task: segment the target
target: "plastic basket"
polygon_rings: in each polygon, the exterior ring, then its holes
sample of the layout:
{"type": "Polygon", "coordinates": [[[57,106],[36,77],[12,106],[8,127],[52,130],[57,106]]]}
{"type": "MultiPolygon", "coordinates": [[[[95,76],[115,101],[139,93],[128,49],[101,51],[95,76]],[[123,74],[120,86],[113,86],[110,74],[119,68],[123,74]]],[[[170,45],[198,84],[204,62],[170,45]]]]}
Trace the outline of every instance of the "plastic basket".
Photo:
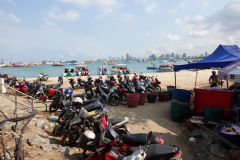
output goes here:
{"type": "Polygon", "coordinates": [[[204,117],[209,121],[215,122],[219,122],[220,121],[224,110],[220,108],[211,107],[207,106],[204,106],[204,117]]]}
{"type": "Polygon", "coordinates": [[[148,102],[153,103],[155,103],[156,100],[158,95],[157,93],[149,93],[148,92],[147,97],[148,102]]]}
{"type": "Polygon", "coordinates": [[[165,101],[169,98],[168,97],[169,92],[167,91],[162,91],[164,92],[159,92],[158,95],[158,100],[161,101],[165,101]]]}
{"type": "Polygon", "coordinates": [[[141,93],[138,95],[140,95],[138,103],[138,105],[144,105],[146,100],[146,93],[141,93]]]}

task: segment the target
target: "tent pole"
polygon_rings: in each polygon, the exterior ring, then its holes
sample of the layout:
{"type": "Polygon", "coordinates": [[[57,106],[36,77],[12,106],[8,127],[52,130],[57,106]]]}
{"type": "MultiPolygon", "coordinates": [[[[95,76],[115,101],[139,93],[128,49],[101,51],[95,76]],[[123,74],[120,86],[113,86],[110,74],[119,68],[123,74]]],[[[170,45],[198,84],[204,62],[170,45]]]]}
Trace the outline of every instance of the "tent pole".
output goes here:
{"type": "Polygon", "coordinates": [[[197,69],[196,73],[195,82],[195,89],[196,87],[197,81],[198,71],[197,69]]]}
{"type": "Polygon", "coordinates": [[[175,83],[175,89],[176,87],[176,71],[174,71],[175,83]]]}
{"type": "Polygon", "coordinates": [[[227,90],[229,88],[228,83],[228,76],[227,79],[227,90]]]}

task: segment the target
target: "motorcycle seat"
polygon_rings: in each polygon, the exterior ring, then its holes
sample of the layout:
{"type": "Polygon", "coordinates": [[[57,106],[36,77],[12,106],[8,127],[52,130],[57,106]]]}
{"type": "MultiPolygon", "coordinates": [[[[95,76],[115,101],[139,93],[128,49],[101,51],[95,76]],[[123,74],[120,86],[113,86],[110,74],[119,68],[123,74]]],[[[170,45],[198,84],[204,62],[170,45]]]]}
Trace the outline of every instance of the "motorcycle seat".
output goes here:
{"type": "Polygon", "coordinates": [[[84,109],[85,109],[89,112],[100,109],[104,109],[103,108],[101,103],[92,103],[92,104],[85,106],[84,105],[84,109]]]}
{"type": "MultiPolygon", "coordinates": [[[[126,134],[122,136],[122,142],[125,144],[133,146],[145,145],[146,144],[146,140],[147,134],[143,133],[138,133],[136,134],[126,134]]],[[[160,137],[159,137],[156,135],[152,135],[151,145],[152,144],[156,144],[160,142],[160,137]]]]}
{"type": "Polygon", "coordinates": [[[83,103],[84,106],[94,102],[99,101],[96,99],[92,99],[94,100],[84,100],[83,103]]]}
{"type": "MultiPolygon", "coordinates": [[[[165,159],[169,159],[178,153],[180,151],[176,151],[174,146],[163,145],[157,144],[151,144],[149,147],[149,148],[146,153],[146,159],[152,160],[165,159]]],[[[139,147],[130,147],[127,152],[127,156],[131,155],[134,151],[139,150],[139,147]]],[[[178,148],[177,145],[176,147],[178,148]]],[[[142,148],[144,148],[143,146],[142,148]]]]}
{"type": "Polygon", "coordinates": [[[85,97],[85,93],[81,94],[77,94],[73,97],[79,97],[83,99],[85,97]]]}
{"type": "Polygon", "coordinates": [[[128,122],[129,122],[129,118],[125,117],[119,117],[115,118],[109,118],[108,120],[112,125],[114,128],[114,125],[118,125],[125,124],[128,122]]]}

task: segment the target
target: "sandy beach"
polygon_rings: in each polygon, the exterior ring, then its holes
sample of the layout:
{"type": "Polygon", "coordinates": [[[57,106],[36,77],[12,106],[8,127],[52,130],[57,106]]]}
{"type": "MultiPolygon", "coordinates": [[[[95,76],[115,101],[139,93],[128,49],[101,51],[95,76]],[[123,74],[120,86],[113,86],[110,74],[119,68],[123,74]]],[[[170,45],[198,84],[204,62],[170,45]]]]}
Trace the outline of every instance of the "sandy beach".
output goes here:
{"type": "MultiPolygon", "coordinates": [[[[206,141],[200,141],[197,143],[193,143],[188,140],[192,133],[186,128],[185,123],[181,123],[173,122],[170,115],[170,109],[171,101],[161,102],[156,100],[156,103],[150,103],[146,102],[145,105],[139,105],[135,108],[130,108],[125,105],[120,105],[115,107],[107,105],[109,112],[110,117],[117,117],[124,116],[129,117],[130,121],[128,125],[130,128],[132,133],[146,133],[152,130],[156,135],[161,135],[164,140],[164,144],[169,145],[177,145],[181,147],[183,153],[182,156],[183,159],[191,160],[198,159],[218,159],[218,157],[214,156],[210,153],[210,145],[206,145],[206,141]],[[198,155],[203,153],[203,151],[205,156],[199,157],[198,155]],[[201,149],[205,147],[204,151],[201,149]]],[[[46,159],[81,159],[81,155],[76,146],[71,147],[70,155],[63,155],[58,152],[54,150],[50,152],[43,151],[40,147],[35,147],[33,150],[31,145],[30,147],[25,140],[24,142],[25,150],[29,150],[31,154],[31,160],[46,159]],[[54,158],[52,157],[54,154],[54,158]]],[[[185,89],[192,90],[195,86],[196,72],[188,71],[182,71],[176,73],[177,88],[181,89],[185,89]]],[[[53,128],[48,126],[47,132],[40,128],[34,125],[32,121],[28,128],[25,132],[25,138],[31,135],[37,134],[42,136],[47,141],[51,143],[55,143],[60,144],[60,137],[53,137],[51,134],[53,128]]],[[[158,77],[159,81],[161,81],[162,90],[167,90],[167,86],[175,86],[174,72],[169,72],[167,73],[154,73],[154,76],[158,77]]],[[[208,79],[209,79],[212,70],[202,70],[198,72],[196,88],[205,88],[209,87],[208,79]]],[[[43,104],[35,102],[33,106],[43,107],[38,109],[39,111],[37,117],[49,116],[49,112],[45,112],[45,107],[43,104]]],[[[0,107],[15,105],[8,102],[10,101],[1,97],[0,98],[2,103],[0,107]]],[[[49,84],[56,84],[58,79],[57,77],[51,77],[48,81],[42,83],[49,84]]],[[[70,87],[68,79],[64,76],[64,83],[62,87],[65,89],[70,87]]],[[[83,88],[78,90],[74,90],[74,93],[83,93],[83,88]]],[[[27,102],[26,98],[20,97],[19,99],[23,101],[23,102],[27,102]]],[[[142,75],[149,76],[153,76],[153,73],[144,74],[142,75]]],[[[25,79],[31,82],[36,79],[30,78],[25,79]]],[[[57,115],[60,113],[59,111],[53,114],[57,115]]],[[[47,103],[48,105],[52,102],[48,100],[47,103]]],[[[92,76],[94,79],[99,76],[92,76]]],[[[128,77],[132,78],[133,74],[128,77]]],[[[77,77],[74,77],[75,81],[76,81],[77,77]]],[[[86,77],[82,77],[82,79],[86,79],[86,77]]],[[[226,82],[223,86],[226,87],[226,82]]],[[[104,75],[103,79],[107,77],[104,75]]]]}

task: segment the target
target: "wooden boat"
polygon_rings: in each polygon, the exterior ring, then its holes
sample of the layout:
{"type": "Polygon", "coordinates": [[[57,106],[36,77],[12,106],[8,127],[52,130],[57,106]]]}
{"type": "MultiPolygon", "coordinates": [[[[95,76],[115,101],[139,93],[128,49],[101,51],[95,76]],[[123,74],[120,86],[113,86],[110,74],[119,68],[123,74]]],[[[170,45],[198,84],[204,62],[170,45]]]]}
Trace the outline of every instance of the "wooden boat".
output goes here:
{"type": "Polygon", "coordinates": [[[118,65],[113,65],[111,69],[110,68],[111,74],[111,75],[118,74],[131,74],[131,71],[128,69],[127,64],[116,64],[118,65]]]}
{"type": "Polygon", "coordinates": [[[108,75],[107,68],[106,66],[99,66],[97,71],[98,75],[108,75]]]}
{"type": "Polygon", "coordinates": [[[89,76],[90,75],[90,71],[88,70],[88,66],[86,65],[80,65],[76,66],[76,75],[79,76],[89,76]]]}

